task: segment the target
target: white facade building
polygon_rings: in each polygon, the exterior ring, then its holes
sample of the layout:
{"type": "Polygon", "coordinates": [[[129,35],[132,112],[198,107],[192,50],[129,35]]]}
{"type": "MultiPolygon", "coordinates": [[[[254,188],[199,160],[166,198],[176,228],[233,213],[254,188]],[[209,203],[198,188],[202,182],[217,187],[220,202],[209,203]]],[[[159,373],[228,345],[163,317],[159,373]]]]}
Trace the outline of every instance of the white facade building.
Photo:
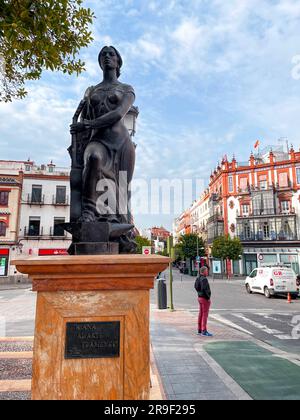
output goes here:
{"type": "Polygon", "coordinates": [[[24,256],[34,255],[35,256],[66,254],[71,242],[71,235],[67,234],[59,225],[69,221],[70,209],[70,170],[65,168],[57,168],[53,163],[39,167],[32,165],[27,165],[23,177],[23,188],[20,206],[20,219],[19,242],[22,246],[22,251],[24,256]]]}

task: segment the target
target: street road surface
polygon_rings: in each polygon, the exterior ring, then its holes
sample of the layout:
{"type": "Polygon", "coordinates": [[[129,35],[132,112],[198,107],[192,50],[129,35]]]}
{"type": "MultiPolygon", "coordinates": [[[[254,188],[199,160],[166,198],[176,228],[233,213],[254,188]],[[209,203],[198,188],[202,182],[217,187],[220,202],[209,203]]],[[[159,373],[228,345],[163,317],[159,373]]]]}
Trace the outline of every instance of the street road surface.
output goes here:
{"type": "MultiPolygon", "coordinates": [[[[248,295],[245,289],[244,280],[214,280],[210,279],[210,283],[212,291],[212,304],[210,317],[214,320],[218,321],[248,334],[252,337],[262,341],[277,348],[300,356],[300,299],[294,300],[289,305],[285,297],[276,297],[272,299],[266,299],[264,295],[256,294],[248,295]]],[[[173,286],[174,304],[175,310],[188,310],[194,313],[198,311],[198,306],[197,295],[194,289],[195,277],[183,276],[175,269],[173,273],[174,281],[173,286]]],[[[157,289],[151,295],[152,304],[156,302],[157,289]]],[[[168,285],[168,272],[165,272],[166,279],[168,285]]]]}
{"type": "MultiPolygon", "coordinates": [[[[300,354],[300,298],[290,304],[283,298],[266,299],[263,295],[255,294],[251,295],[247,294],[242,280],[210,280],[212,292],[212,300],[211,319],[218,321],[245,332],[250,336],[283,350],[292,353],[300,354]]],[[[16,290],[0,291],[0,335],[5,335],[9,337],[34,335],[34,323],[36,295],[29,288],[24,290],[16,290]]],[[[175,310],[187,310],[194,313],[198,313],[198,304],[197,297],[194,287],[195,277],[181,276],[178,271],[174,269],[174,302],[175,310]]],[[[151,302],[156,305],[157,299],[157,289],[151,293],[151,302]]]]}

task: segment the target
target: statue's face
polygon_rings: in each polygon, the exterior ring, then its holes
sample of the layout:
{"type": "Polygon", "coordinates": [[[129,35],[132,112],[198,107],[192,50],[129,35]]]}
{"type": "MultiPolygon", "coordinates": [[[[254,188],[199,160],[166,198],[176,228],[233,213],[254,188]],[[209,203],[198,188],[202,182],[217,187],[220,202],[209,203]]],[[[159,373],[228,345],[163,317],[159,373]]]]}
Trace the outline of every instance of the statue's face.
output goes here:
{"type": "Polygon", "coordinates": [[[117,69],[119,65],[118,58],[118,57],[114,49],[112,48],[107,47],[102,51],[100,63],[103,70],[107,69],[110,70],[117,69]]]}

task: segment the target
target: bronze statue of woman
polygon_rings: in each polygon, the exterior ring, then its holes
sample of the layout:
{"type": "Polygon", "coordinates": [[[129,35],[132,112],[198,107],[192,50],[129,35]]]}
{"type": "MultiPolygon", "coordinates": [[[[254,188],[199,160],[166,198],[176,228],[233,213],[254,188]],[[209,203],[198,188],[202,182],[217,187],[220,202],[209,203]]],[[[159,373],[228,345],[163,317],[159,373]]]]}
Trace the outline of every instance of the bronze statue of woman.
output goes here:
{"type": "Polygon", "coordinates": [[[132,224],[132,218],[127,204],[130,200],[129,184],[132,180],[135,163],[135,147],[124,124],[124,118],[131,108],[135,100],[135,93],[133,87],[119,82],[120,72],[123,62],[120,54],[113,46],[102,48],[99,55],[99,63],[103,73],[103,81],[97,85],[88,88],[85,94],[83,107],[80,122],[71,124],[71,133],[79,136],[85,133],[89,138],[83,154],[82,189],[81,216],[77,222],[82,223],[108,222],[115,224],[132,224]],[[113,190],[112,188],[107,195],[107,190],[103,191],[100,181],[115,186],[115,197],[111,197],[113,190]],[[120,186],[120,174],[124,184],[127,191],[124,191],[124,185],[120,186]],[[103,195],[106,200],[104,204],[101,199],[103,195]],[[115,202],[115,207],[110,204],[115,202]]]}

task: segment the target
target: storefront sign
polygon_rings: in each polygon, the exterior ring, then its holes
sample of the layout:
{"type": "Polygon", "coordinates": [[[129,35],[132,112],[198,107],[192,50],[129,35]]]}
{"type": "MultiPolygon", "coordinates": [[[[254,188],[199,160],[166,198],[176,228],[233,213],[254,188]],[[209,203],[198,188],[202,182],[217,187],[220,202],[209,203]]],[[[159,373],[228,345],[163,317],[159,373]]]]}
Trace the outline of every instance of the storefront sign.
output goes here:
{"type": "Polygon", "coordinates": [[[40,249],[39,252],[39,256],[59,256],[68,255],[68,253],[66,249],[40,249]]]}
{"type": "Polygon", "coordinates": [[[9,256],[9,249],[0,249],[0,256],[9,256]]]}

